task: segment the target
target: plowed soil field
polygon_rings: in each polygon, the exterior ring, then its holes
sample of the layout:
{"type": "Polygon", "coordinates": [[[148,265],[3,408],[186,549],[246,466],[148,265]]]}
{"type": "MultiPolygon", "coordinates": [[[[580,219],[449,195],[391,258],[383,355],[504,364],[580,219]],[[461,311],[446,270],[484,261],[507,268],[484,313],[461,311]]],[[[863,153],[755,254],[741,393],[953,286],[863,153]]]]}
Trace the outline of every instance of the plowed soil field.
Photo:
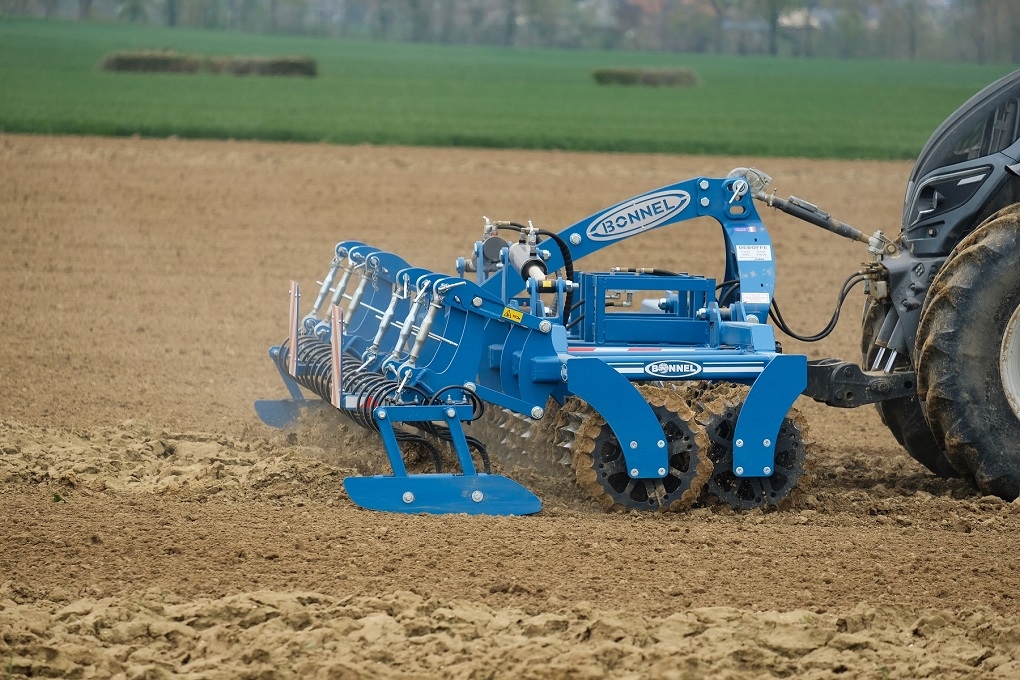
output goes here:
{"type": "MultiPolygon", "coordinates": [[[[737,165],[757,165],[773,175],[780,195],[797,194],[861,229],[896,232],[908,164],[752,159],[0,136],[0,677],[445,678],[1020,678],[1020,504],[983,496],[966,482],[934,479],[900,449],[871,408],[842,412],[802,400],[815,463],[812,483],[790,509],[769,513],[700,508],[668,516],[606,513],[571,487],[525,479],[546,503],[540,515],[516,518],[401,516],[359,510],[345,497],[341,479],[354,471],[385,472],[381,445],[342,420],[320,418],[293,432],[276,432],[258,422],[251,402],[286,395],[266,349],[286,336],[288,280],[295,278],[311,290],[326,271],[336,241],[353,237],[400,253],[416,264],[449,272],[479,234],[483,215],[557,229],[636,193],[696,175],[721,176],[737,165]]],[[[779,271],[778,296],[790,326],[804,333],[825,326],[842,280],[867,258],[866,248],[768,211],[779,271]]],[[[697,222],[633,238],[594,256],[584,267],[655,267],[721,276],[723,243],[717,225],[697,222]]],[[[784,340],[786,351],[857,359],[862,296],[854,292],[835,333],[817,347],[784,340]]]]}

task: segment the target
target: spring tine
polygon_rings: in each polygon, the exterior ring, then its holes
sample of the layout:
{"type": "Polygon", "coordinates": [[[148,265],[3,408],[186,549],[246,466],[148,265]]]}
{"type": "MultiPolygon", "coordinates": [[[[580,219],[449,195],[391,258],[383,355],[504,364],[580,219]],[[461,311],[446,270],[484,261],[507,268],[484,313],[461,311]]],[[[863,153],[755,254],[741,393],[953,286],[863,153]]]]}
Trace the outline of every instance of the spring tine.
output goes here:
{"type": "Polygon", "coordinates": [[[414,320],[419,312],[428,288],[427,281],[415,297],[405,318],[396,344],[388,357],[388,361],[398,361],[401,353],[406,345],[408,339],[412,331],[414,320]]]}
{"type": "Polygon", "coordinates": [[[334,256],[328,274],[321,283],[321,285],[311,310],[305,318],[316,319],[331,288],[342,263],[342,259],[338,256],[334,256]]]}
{"type": "Polygon", "coordinates": [[[428,310],[417,331],[415,342],[409,356],[408,363],[413,366],[415,363],[426,341],[429,337],[431,328],[435,315],[442,306],[442,304],[438,297],[434,296],[428,310]]]}
{"type": "Polygon", "coordinates": [[[344,296],[351,277],[356,266],[348,254],[346,265],[342,265],[343,273],[340,279],[333,291],[333,295],[330,300],[331,305],[338,305],[344,296]]]}
{"type": "Polygon", "coordinates": [[[377,355],[379,347],[384,336],[391,326],[395,313],[395,309],[400,299],[399,292],[395,285],[387,308],[384,312],[370,348],[366,351],[366,356],[373,358],[377,355]]]}
{"type": "Polygon", "coordinates": [[[354,293],[351,297],[350,302],[346,311],[345,314],[348,318],[352,319],[359,306],[367,284],[370,278],[361,272],[358,273],[362,276],[354,293]]]}

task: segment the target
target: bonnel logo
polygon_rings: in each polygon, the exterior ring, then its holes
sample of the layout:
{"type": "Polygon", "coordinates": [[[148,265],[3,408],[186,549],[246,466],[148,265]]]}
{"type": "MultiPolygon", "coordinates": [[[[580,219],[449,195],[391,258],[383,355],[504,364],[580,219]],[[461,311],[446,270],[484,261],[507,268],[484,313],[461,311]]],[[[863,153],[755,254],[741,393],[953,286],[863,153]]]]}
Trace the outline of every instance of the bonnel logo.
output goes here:
{"type": "Polygon", "coordinates": [[[586,233],[589,239],[597,241],[607,241],[616,240],[660,226],[683,210],[690,202],[690,195],[686,192],[678,190],[669,190],[648,194],[618,207],[598,217],[588,226],[586,233]]]}
{"type": "Polygon", "coordinates": [[[683,378],[693,376],[698,374],[702,371],[702,367],[698,364],[692,362],[680,361],[659,361],[650,364],[646,364],[644,368],[645,373],[660,378],[683,378]]]}

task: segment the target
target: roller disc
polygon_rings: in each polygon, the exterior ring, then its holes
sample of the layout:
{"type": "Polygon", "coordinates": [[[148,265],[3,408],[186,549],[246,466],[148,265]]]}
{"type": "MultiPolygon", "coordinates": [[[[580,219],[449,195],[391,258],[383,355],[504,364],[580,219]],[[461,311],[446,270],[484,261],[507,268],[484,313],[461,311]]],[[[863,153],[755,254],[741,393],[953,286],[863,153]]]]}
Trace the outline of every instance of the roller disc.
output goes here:
{"type": "Polygon", "coordinates": [[[708,444],[704,429],[695,421],[694,414],[678,392],[667,388],[643,386],[638,389],[648,402],[663,428],[667,443],[669,472],[666,477],[659,479],[632,479],[628,474],[623,450],[605,419],[576,397],[568,401],[564,408],[575,416],[576,431],[570,432],[564,428],[572,438],[571,453],[578,484],[604,507],[611,510],[635,510],[656,512],[677,511],[691,506],[698,498],[712,470],[712,464],[705,454],[708,444]]]}
{"type": "Polygon", "coordinates": [[[502,471],[529,470],[549,479],[561,479],[568,483],[573,476],[569,451],[562,444],[559,428],[561,421],[569,422],[568,416],[562,413],[555,400],[549,399],[543,419],[536,420],[490,404],[486,408],[482,416],[470,424],[467,432],[483,441],[497,469],[502,471]]]}
{"type": "Polygon", "coordinates": [[[806,433],[806,422],[801,414],[793,409],[783,421],[776,441],[774,473],[769,478],[738,478],[733,472],[733,436],[738,415],[749,388],[730,384],[720,384],[703,393],[697,403],[698,413],[697,420],[705,429],[709,441],[708,456],[714,467],[705,489],[706,493],[713,500],[727,504],[736,509],[779,508],[788,504],[799,486],[803,485],[808,464],[806,433]]]}

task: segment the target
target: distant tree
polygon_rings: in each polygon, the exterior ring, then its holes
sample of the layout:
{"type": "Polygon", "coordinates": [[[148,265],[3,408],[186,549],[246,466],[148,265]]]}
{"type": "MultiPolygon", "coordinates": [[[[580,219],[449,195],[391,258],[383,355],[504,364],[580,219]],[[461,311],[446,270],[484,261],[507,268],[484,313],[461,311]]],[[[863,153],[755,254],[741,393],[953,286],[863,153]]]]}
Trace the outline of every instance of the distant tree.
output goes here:
{"type": "Polygon", "coordinates": [[[779,29],[780,19],[784,11],[790,8],[795,4],[795,0],[758,0],[757,2],[763,14],[768,25],[768,53],[773,56],[779,55],[779,29]]]}
{"type": "Polygon", "coordinates": [[[116,12],[117,18],[131,22],[142,22],[148,20],[148,0],[122,0],[118,7],[116,12]]]}
{"type": "Polygon", "coordinates": [[[840,0],[832,5],[836,13],[831,36],[828,42],[832,55],[843,59],[864,57],[867,53],[870,40],[866,23],[866,3],[861,0],[840,0]]]}
{"type": "Polygon", "coordinates": [[[85,20],[90,19],[93,0],[78,0],[78,20],[85,20]]]}
{"type": "Polygon", "coordinates": [[[423,42],[429,40],[431,36],[431,28],[432,4],[431,0],[406,0],[406,7],[408,11],[410,22],[411,32],[410,36],[412,41],[417,42],[423,42]]]}
{"type": "Polygon", "coordinates": [[[165,6],[166,14],[166,24],[168,27],[172,27],[176,26],[178,22],[179,4],[179,0],[166,0],[165,6]]]}
{"type": "Polygon", "coordinates": [[[518,11],[517,0],[503,0],[505,12],[505,18],[503,42],[507,45],[513,45],[516,39],[517,25],[519,16],[518,11]]]}
{"type": "Polygon", "coordinates": [[[456,7],[455,0],[440,0],[438,37],[440,42],[446,43],[450,43],[454,41],[455,30],[456,26],[456,7]]]}
{"type": "Polygon", "coordinates": [[[40,0],[45,18],[52,18],[57,15],[59,8],[59,0],[40,0]]]}
{"type": "Polygon", "coordinates": [[[0,15],[15,15],[13,16],[23,15],[28,13],[30,0],[0,0],[0,15]]]}

